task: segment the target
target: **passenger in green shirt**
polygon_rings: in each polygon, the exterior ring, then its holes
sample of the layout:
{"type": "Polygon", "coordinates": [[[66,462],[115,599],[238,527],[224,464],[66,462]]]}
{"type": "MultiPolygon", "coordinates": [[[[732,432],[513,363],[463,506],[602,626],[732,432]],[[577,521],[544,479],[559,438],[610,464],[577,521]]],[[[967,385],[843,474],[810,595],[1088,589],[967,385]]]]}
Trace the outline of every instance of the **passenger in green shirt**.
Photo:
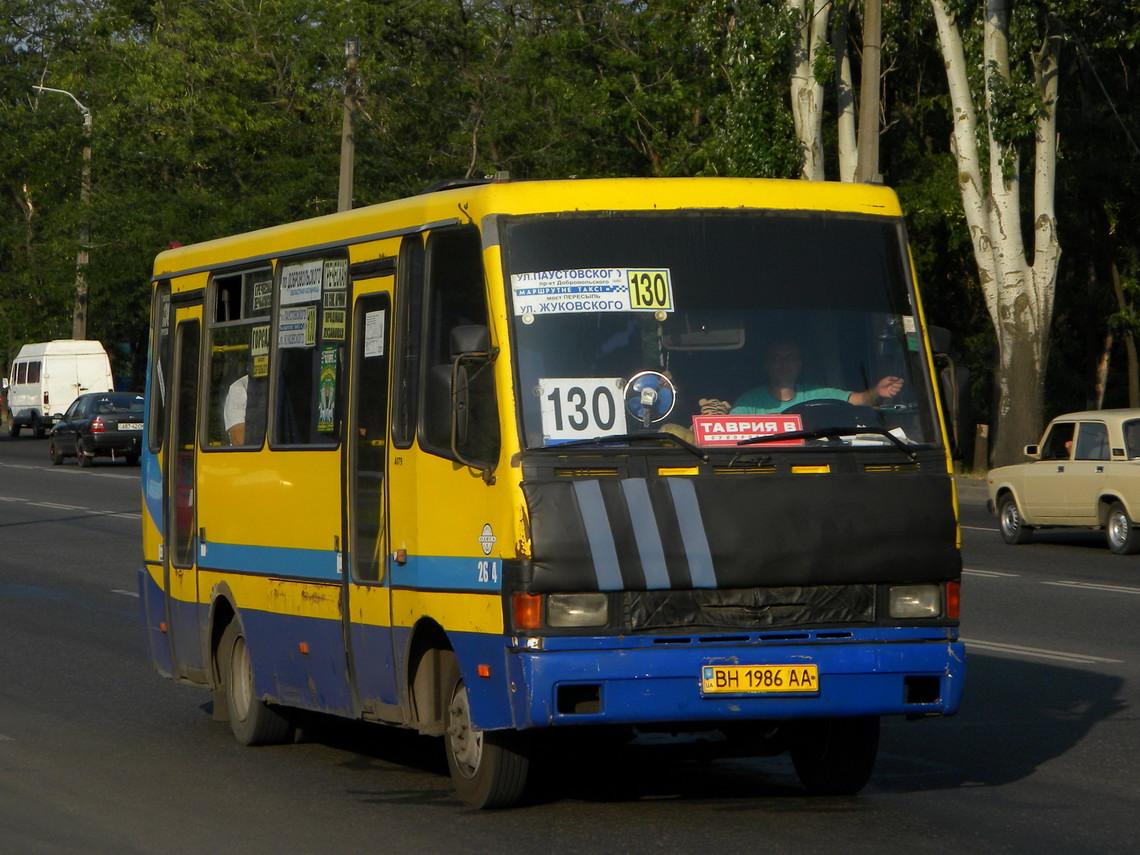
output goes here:
{"type": "Polygon", "coordinates": [[[764,414],[781,412],[797,404],[812,400],[831,399],[843,401],[862,406],[874,406],[881,400],[896,397],[903,386],[903,380],[895,376],[884,377],[873,388],[854,392],[834,388],[804,386],[797,381],[802,367],[802,359],[798,344],[790,340],[779,340],[770,344],[765,350],[764,363],[768,384],[750,389],[741,395],[729,412],[733,414],[764,414]]]}

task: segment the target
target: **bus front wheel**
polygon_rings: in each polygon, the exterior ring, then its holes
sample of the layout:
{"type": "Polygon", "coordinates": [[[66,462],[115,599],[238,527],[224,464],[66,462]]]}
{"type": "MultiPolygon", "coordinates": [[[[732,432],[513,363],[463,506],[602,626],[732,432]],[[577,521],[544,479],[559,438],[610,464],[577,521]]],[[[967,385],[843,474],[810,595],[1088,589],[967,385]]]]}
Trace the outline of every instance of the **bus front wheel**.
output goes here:
{"type": "Polygon", "coordinates": [[[441,656],[441,695],[444,705],[444,737],[448,766],[457,794],[470,807],[484,809],[508,807],[518,802],[525,790],[529,766],[529,757],[524,737],[515,731],[482,731],[473,725],[468,694],[454,652],[444,651],[441,656]]]}
{"type": "Polygon", "coordinates": [[[251,660],[245,636],[236,618],[226,628],[220,641],[218,653],[218,668],[223,682],[232,733],[239,743],[248,746],[276,744],[288,741],[293,733],[292,724],[284,716],[257,697],[251,660]]]}
{"type": "Polygon", "coordinates": [[[810,794],[826,796],[853,795],[861,791],[870,778],[877,756],[880,728],[879,717],[868,717],[808,720],[800,722],[791,727],[789,750],[798,777],[810,794]]]}

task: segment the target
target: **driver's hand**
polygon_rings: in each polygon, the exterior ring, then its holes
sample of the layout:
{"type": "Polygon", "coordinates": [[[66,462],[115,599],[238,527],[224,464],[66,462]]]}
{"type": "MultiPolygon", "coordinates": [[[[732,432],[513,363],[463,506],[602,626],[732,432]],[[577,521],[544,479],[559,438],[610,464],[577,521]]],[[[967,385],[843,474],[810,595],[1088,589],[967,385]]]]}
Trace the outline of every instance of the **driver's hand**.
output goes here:
{"type": "Polygon", "coordinates": [[[729,402],[720,399],[710,398],[699,398],[700,415],[724,415],[730,413],[731,405],[729,402]]]}
{"type": "Polygon", "coordinates": [[[893,398],[897,396],[903,387],[904,382],[902,378],[895,376],[888,376],[881,379],[874,389],[879,398],[893,398]]]}

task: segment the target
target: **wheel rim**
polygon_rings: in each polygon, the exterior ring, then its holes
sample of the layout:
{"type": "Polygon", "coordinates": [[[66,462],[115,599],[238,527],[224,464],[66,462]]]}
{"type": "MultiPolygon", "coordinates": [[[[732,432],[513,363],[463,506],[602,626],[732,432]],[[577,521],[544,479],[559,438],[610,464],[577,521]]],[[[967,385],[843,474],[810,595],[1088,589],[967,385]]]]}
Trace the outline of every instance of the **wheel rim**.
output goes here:
{"type": "Polygon", "coordinates": [[[1123,512],[1115,511],[1110,516],[1108,530],[1110,539],[1114,546],[1120,546],[1127,540],[1130,527],[1126,516],[1123,512]]]}
{"type": "Polygon", "coordinates": [[[456,767],[463,776],[469,778],[474,776],[480,765],[483,743],[483,733],[472,726],[469,703],[465,687],[461,682],[455,688],[449,707],[448,743],[456,767]]]}
{"type": "Polygon", "coordinates": [[[230,660],[230,682],[229,689],[231,705],[231,712],[244,722],[248,716],[252,699],[252,669],[247,646],[242,636],[238,636],[231,651],[230,660]]]}
{"type": "Polygon", "coordinates": [[[1016,536],[1020,529],[1020,520],[1016,504],[1012,502],[1007,502],[1003,507],[1001,522],[1003,530],[1010,536],[1016,536]]]}

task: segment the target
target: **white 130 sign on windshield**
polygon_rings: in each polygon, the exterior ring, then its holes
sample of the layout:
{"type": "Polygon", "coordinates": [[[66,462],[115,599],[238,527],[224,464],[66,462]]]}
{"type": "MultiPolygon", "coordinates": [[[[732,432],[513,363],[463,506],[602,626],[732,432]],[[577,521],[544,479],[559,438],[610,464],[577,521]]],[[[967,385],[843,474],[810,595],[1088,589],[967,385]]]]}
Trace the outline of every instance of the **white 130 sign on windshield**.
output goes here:
{"type": "Polygon", "coordinates": [[[625,433],[625,415],[623,407],[622,378],[539,378],[539,392],[544,439],[548,441],[566,441],[625,433]]]}

